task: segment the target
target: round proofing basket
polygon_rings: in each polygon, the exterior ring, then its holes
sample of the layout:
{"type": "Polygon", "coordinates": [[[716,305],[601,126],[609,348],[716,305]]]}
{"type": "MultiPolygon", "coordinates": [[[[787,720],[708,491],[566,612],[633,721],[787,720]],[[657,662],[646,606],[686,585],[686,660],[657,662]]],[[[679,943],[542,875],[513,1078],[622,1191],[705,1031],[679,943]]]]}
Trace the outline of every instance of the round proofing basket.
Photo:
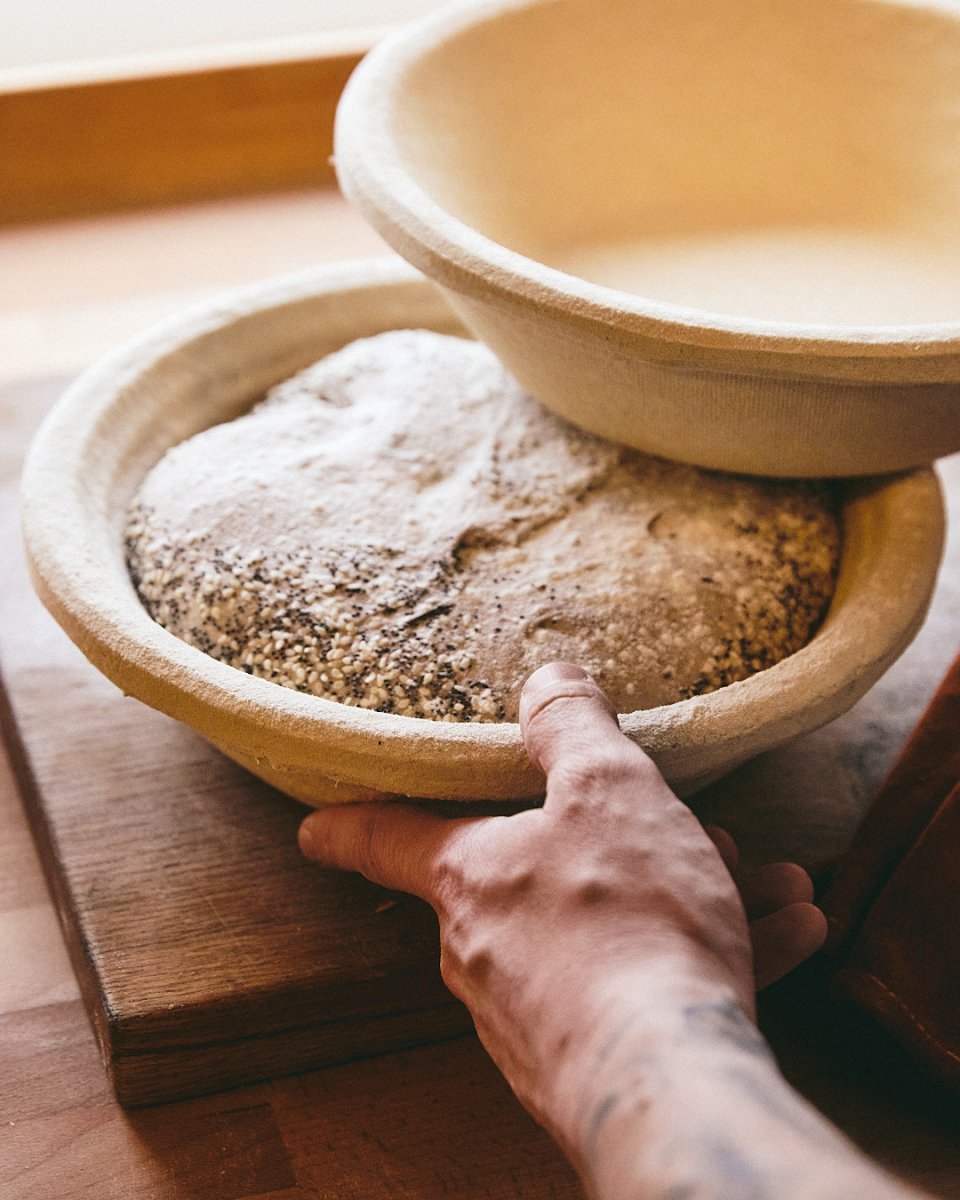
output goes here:
{"type": "MultiPolygon", "coordinates": [[[[414,271],[395,261],[375,261],[319,270],[248,289],[166,323],[89,370],[74,384],[45,421],[29,453],[22,485],[24,531],[33,579],[43,602],[90,661],[125,692],[182,721],[267,782],[308,803],[361,800],[385,793],[444,799],[520,800],[540,794],[543,779],[529,763],[516,724],[449,724],[360,710],[280,687],[212,659],[155,624],[141,605],[125,569],[122,534],[127,507],[142,477],[169,447],[203,429],[241,414],[272,385],[353,339],[404,326],[463,334],[463,329],[438,291],[414,271]]],[[[747,758],[828,721],[850,706],[899,655],[921,624],[934,582],[943,540],[942,500],[935,474],[926,469],[899,477],[843,484],[844,549],[836,594],[826,621],[807,647],[769,670],[712,694],[621,717],[623,731],[650,751],[675,789],[688,794],[747,758]]]]}
{"type": "Polygon", "coordinates": [[[955,283],[945,264],[957,260],[960,193],[955,112],[960,94],[960,12],[955,4],[881,0],[724,0],[709,5],[657,0],[474,0],[427,15],[377,45],[352,75],[337,111],[334,158],[344,194],[394,249],[443,287],[455,309],[532,395],[574,424],[650,453],[716,469],[776,476],[853,476],[910,469],[960,449],[960,338],[955,283]],[[581,276],[565,262],[604,247],[618,262],[630,258],[632,239],[723,240],[757,229],[772,239],[762,261],[793,261],[776,236],[794,228],[811,242],[785,280],[810,269],[811,316],[778,316],[769,279],[754,279],[749,309],[727,308],[702,285],[705,276],[754,278],[744,259],[698,270],[668,297],[643,293],[650,269],[636,268],[633,290],[581,276]],[[895,307],[907,273],[920,295],[948,292],[932,314],[905,316],[895,307]],[[889,297],[864,316],[830,307],[832,295],[850,292],[850,273],[860,278],[859,297],[889,297]]]}

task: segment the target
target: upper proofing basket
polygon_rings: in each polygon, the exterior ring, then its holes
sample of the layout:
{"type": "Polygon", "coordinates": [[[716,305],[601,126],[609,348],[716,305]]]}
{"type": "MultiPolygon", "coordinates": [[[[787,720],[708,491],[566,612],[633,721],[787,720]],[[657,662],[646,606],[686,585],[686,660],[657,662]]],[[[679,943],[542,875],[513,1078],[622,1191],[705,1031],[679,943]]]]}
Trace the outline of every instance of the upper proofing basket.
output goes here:
{"type": "Polygon", "coordinates": [[[960,6],[865,0],[481,0],[425,19],[375,48],[348,84],[336,122],[336,162],[343,190],[393,247],[442,286],[456,310],[532,394],[582,427],[646,451],[708,467],[770,475],[858,475],[906,469],[960,449],[960,6]]]}

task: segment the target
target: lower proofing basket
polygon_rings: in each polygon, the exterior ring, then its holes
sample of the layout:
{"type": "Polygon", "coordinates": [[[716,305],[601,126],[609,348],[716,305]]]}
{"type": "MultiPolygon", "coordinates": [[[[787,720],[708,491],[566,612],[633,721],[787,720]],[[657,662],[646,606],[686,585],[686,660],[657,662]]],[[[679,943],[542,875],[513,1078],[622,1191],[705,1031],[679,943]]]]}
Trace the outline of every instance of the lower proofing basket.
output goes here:
{"type": "MultiPolygon", "coordinates": [[[[373,261],[317,270],[250,288],[169,321],[84,373],[50,414],[31,449],[23,480],[24,529],[33,579],[44,603],[92,663],[124,691],[187,724],[244,766],[284,792],[312,804],[398,794],[436,799],[514,801],[538,796],[543,779],[527,760],[517,724],[448,724],[352,708],[278,686],[217,661],[165,631],[143,609],[125,568],[122,533],[126,509],[141,479],[172,444],[247,410],[272,385],[355,338],[405,326],[466,335],[441,294],[413,269],[393,261],[373,261]]],[[[750,757],[829,721],[852,705],[903,651],[923,621],[944,541],[940,486],[930,468],[892,477],[844,482],[841,487],[844,539],[837,590],[825,622],[807,646],[767,671],[708,695],[620,716],[623,731],[649,751],[675,789],[687,795],[750,757]]]]}

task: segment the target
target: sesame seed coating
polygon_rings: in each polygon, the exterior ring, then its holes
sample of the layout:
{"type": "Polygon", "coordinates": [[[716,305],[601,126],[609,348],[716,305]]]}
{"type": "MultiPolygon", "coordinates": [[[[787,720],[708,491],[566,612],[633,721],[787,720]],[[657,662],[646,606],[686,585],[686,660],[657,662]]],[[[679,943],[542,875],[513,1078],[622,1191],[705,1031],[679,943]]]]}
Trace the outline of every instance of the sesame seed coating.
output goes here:
{"type": "Polygon", "coordinates": [[[519,685],[534,667],[557,657],[578,661],[606,687],[621,711],[664,704],[730,684],[777,663],[806,643],[830,603],[841,536],[829,488],[811,483],[748,480],[664,462],[580,432],[535,404],[482,345],[423,331],[395,331],[354,343],[275,388],[251,413],[175,446],[145,479],[129,511],[126,533],[128,571],[152,618],[205,653],[248,673],[347,705],[443,721],[515,720],[519,685]]]}

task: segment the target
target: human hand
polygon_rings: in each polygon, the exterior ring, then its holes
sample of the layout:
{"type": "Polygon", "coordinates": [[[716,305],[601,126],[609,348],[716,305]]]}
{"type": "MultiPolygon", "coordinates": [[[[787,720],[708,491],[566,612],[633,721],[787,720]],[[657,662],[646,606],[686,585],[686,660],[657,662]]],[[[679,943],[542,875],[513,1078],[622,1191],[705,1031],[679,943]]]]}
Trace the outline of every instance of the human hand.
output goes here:
{"type": "Polygon", "coordinates": [[[750,1016],[754,1010],[753,934],[760,983],[789,970],[820,945],[826,930],[822,915],[809,902],[813,891],[806,873],[789,863],[768,867],[735,887],[736,850],[728,836],[717,830],[709,837],[690,810],[673,795],[647,754],[620,733],[613,710],[599,687],[578,668],[555,663],[531,675],[521,700],[521,727],[528,753],[548,778],[544,807],[509,816],[447,820],[403,804],[346,806],[314,812],[301,826],[301,846],[308,856],[333,867],[358,871],[385,887],[417,894],[436,908],[441,924],[441,969],[448,986],[471,1010],[481,1039],[526,1106],[557,1133],[557,1080],[565,1059],[573,1057],[586,1029],[611,1027],[621,995],[636,997],[638,986],[652,1003],[675,994],[730,997],[750,1016]]]}
{"type": "Polygon", "coordinates": [[[728,832],[716,826],[706,824],[704,831],[714,843],[738,890],[747,920],[752,949],[755,989],[760,991],[787,975],[819,949],[825,938],[825,917],[813,904],[814,888],[808,872],[794,862],[773,862],[752,870],[740,870],[738,846],[728,832]]]}

